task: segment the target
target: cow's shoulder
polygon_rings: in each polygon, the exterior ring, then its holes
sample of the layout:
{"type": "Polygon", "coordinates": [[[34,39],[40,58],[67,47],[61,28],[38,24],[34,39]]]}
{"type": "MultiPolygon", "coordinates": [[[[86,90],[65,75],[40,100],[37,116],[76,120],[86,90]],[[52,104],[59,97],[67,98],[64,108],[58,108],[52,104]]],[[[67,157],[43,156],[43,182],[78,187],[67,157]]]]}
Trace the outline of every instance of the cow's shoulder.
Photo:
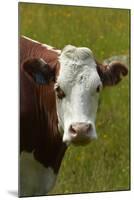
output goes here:
{"type": "Polygon", "coordinates": [[[33,152],[30,153],[26,152],[22,152],[20,162],[20,178],[21,194],[24,196],[32,196],[33,194],[36,195],[45,194],[49,191],[50,191],[54,184],[56,180],[56,175],[51,167],[44,167],[40,162],[36,160],[33,154],[33,152]],[[30,184],[30,188],[29,186],[30,184]]]}

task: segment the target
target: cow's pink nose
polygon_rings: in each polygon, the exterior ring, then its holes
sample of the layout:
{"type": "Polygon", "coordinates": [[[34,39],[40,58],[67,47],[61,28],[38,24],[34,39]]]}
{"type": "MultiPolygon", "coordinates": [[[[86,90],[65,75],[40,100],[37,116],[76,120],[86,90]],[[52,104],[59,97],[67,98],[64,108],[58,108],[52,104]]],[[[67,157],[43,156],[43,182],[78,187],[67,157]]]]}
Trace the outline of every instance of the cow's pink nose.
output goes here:
{"type": "Polygon", "coordinates": [[[90,123],[76,122],[78,123],[74,123],[70,125],[70,133],[74,136],[83,136],[87,135],[92,128],[92,125],[90,123]]]}

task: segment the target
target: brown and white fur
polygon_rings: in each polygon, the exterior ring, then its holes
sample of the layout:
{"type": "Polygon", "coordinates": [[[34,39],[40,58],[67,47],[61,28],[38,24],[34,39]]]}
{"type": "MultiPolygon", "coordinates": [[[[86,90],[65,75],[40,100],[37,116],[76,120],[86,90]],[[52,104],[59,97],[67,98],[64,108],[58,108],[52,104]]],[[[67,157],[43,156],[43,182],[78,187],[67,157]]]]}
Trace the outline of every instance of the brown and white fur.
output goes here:
{"type": "Polygon", "coordinates": [[[121,79],[121,75],[127,75],[127,68],[121,63],[115,62],[105,66],[96,62],[96,61],[92,52],[89,48],[83,47],[77,47],[70,45],[65,46],[62,51],[35,41],[25,37],[21,37],[20,42],[20,123],[20,150],[21,154],[20,161],[20,196],[26,196],[43,195],[49,192],[53,187],[65,152],[69,144],[80,145],[87,144],[97,137],[95,126],[95,121],[98,104],[99,94],[103,87],[107,86],[116,85],[121,79]]]}

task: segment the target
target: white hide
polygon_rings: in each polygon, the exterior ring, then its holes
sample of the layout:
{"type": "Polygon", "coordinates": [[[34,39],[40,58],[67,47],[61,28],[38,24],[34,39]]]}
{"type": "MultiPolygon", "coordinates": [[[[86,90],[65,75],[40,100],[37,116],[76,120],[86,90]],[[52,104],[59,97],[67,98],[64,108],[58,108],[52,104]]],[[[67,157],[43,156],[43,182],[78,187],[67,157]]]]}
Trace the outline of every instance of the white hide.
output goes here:
{"type": "Polygon", "coordinates": [[[96,64],[92,53],[90,49],[83,47],[78,48],[71,45],[67,45],[63,50],[59,59],[60,65],[60,70],[59,75],[57,79],[57,83],[64,92],[66,96],[62,99],[57,99],[57,109],[59,121],[59,125],[60,129],[64,130],[63,139],[67,144],[71,143],[71,137],[69,133],[69,128],[72,123],[81,122],[88,123],[92,123],[92,129],[89,135],[90,139],[96,138],[97,136],[95,128],[95,120],[98,103],[98,98],[99,94],[96,92],[96,88],[100,85],[101,87],[102,85],[101,81],[96,69],[96,64]]]}
{"type": "Polygon", "coordinates": [[[20,196],[28,196],[43,195],[49,192],[52,188],[53,187],[56,180],[56,176],[53,171],[53,169],[49,167],[47,168],[46,168],[36,160],[34,158],[33,153],[22,152],[20,162],[20,192],[20,196]]]}

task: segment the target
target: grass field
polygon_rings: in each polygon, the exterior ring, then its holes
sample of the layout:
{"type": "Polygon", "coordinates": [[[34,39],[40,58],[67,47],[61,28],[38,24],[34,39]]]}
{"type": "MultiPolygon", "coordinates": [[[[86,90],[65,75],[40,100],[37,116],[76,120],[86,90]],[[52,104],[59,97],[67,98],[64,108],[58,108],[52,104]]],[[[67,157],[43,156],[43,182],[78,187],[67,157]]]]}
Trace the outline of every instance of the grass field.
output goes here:
{"type": "MultiPolygon", "coordinates": [[[[97,115],[96,126],[98,134],[98,139],[85,147],[78,147],[70,146],[67,151],[63,160],[57,180],[56,184],[53,190],[50,194],[57,194],[104,191],[127,190],[130,188],[129,166],[130,162],[129,155],[129,143],[130,139],[129,126],[129,75],[116,87],[104,89],[101,95],[101,104],[97,115]]],[[[100,61],[115,55],[129,55],[129,12],[128,10],[93,8],[77,7],[55,6],[36,4],[19,3],[20,19],[20,33],[27,36],[58,48],[62,48],[67,44],[73,44],[79,46],[86,46],[92,49],[96,58],[100,61]]]]}

